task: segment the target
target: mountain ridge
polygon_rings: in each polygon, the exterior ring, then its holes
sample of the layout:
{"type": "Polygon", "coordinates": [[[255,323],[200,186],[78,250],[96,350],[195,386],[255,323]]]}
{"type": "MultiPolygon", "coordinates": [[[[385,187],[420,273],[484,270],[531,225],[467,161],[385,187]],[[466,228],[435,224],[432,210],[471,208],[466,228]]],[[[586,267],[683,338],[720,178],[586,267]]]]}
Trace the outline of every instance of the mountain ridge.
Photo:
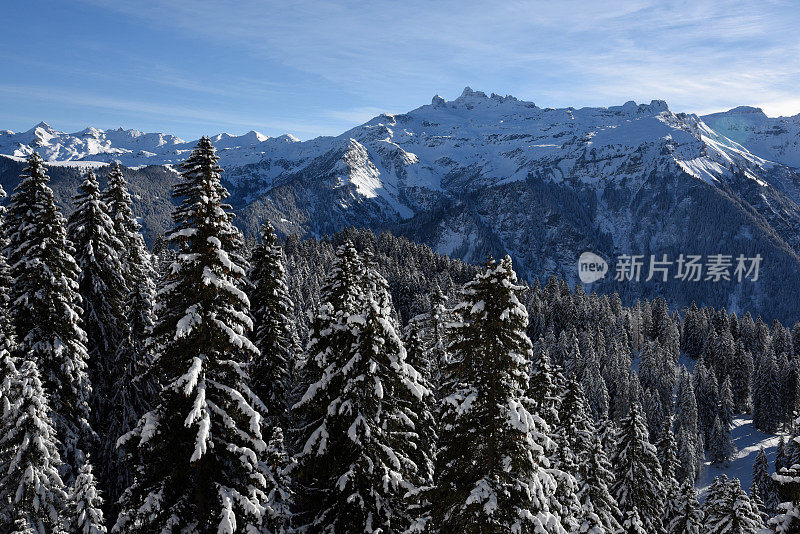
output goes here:
{"type": "MultiPolygon", "coordinates": [[[[253,237],[260,221],[268,218],[282,234],[321,236],[349,226],[394,230],[436,250],[477,264],[490,255],[511,254],[523,278],[557,275],[577,283],[576,260],[582,251],[592,250],[609,259],[625,254],[762,253],[765,258],[765,279],[748,286],[685,286],[672,281],[662,284],[624,284],[607,279],[592,284],[594,289],[620,292],[625,299],[669,293],[679,305],[695,298],[705,304],[758,312],[775,305],[774,316],[800,318],[800,303],[774,304],[782,284],[800,290],[800,178],[791,166],[768,159],[714,129],[698,115],[672,112],[663,100],[599,108],[542,108],[512,96],[488,95],[468,87],[452,102],[437,95],[427,104],[405,113],[380,115],[337,136],[300,141],[289,136],[267,137],[252,131],[239,137],[221,133],[214,137],[240,227],[253,237]]],[[[165,184],[174,179],[171,168],[187,156],[193,144],[172,136],[87,129],[77,135],[60,133],[41,123],[24,134],[0,133],[0,152],[21,157],[35,149],[59,164],[82,166],[90,161],[119,159],[126,166],[148,170],[143,175],[161,176],[165,184]],[[118,138],[130,144],[113,145],[118,138]]],[[[151,241],[168,223],[151,216],[143,218],[151,241]]],[[[151,200],[166,212],[162,187],[151,200]]],[[[9,169],[2,185],[13,185],[14,176],[9,169]]]]}

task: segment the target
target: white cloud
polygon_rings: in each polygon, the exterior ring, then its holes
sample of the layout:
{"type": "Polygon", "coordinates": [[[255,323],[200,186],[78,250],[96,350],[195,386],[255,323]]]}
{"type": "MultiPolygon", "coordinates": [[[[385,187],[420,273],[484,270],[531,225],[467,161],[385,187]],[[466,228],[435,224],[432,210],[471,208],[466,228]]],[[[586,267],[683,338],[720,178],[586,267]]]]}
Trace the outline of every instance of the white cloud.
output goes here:
{"type": "Polygon", "coordinates": [[[499,3],[448,0],[434,3],[418,1],[328,2],[313,0],[282,3],[242,0],[236,3],[145,0],[133,4],[103,0],[89,0],[95,4],[143,19],[194,39],[237,47],[243,54],[268,58],[328,81],[358,96],[390,105],[420,104],[434,93],[470,82],[485,89],[531,99],[552,98],[546,105],[612,104],[632,98],[662,98],[693,109],[731,106],[760,100],[790,102],[800,81],[800,43],[793,37],[800,22],[800,15],[790,2],[742,0],[683,1],[629,0],[611,3],[570,0],[560,2],[518,1],[499,3]]]}

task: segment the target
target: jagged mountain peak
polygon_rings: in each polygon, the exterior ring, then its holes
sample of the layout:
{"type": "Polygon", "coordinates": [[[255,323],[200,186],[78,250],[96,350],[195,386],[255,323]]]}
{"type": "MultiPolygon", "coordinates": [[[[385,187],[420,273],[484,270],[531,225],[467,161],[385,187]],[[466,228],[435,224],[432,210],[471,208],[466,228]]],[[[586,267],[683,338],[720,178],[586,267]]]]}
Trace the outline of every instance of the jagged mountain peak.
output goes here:
{"type": "Polygon", "coordinates": [[[56,132],[50,125],[43,121],[41,121],[35,125],[25,133],[32,133],[37,131],[38,130],[44,130],[56,133],[56,132]]]}

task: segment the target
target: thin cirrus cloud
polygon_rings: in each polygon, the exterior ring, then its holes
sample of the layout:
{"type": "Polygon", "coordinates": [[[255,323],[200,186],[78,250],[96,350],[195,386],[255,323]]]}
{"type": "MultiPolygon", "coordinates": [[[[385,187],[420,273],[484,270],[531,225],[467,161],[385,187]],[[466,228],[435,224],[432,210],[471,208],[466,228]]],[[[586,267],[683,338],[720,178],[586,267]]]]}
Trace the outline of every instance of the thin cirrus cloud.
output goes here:
{"type": "Polygon", "coordinates": [[[81,8],[146,27],[152,47],[130,46],[113,52],[125,56],[124,66],[106,73],[137,89],[137,97],[114,95],[114,99],[159,109],[165,124],[206,120],[213,126],[268,126],[274,135],[281,126],[302,138],[339,132],[383,111],[402,112],[426,103],[434,93],[454,97],[464,85],[523,98],[544,106],[608,106],[631,100],[665,99],[674,110],[704,113],[742,105],[761,105],[770,116],[800,113],[796,89],[800,84],[800,41],[795,37],[800,15],[792,1],[713,0],[703,1],[626,0],[613,2],[561,1],[513,1],[489,3],[472,0],[341,2],[306,0],[290,2],[236,1],[141,0],[135,3],[83,0],[81,8]],[[170,53],[187,46],[193,54],[170,53]]]}

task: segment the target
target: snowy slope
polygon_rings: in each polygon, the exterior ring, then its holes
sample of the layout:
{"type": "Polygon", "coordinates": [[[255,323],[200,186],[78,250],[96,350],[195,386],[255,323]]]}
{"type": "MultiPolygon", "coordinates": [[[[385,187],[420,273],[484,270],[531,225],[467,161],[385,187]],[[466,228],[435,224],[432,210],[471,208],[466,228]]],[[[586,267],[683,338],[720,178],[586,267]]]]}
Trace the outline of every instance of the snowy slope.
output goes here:
{"type": "Polygon", "coordinates": [[[703,116],[703,121],[716,131],[746,147],[751,152],[765,159],[777,162],[796,168],[800,168],[800,114],[789,117],[769,118],[761,109],[747,106],[741,106],[725,112],[716,113],[703,116]]]}
{"type": "MultiPolygon", "coordinates": [[[[734,418],[731,431],[737,451],[733,460],[728,466],[712,466],[709,462],[705,462],[701,473],[696,482],[696,486],[699,490],[701,499],[705,497],[706,492],[716,476],[725,474],[730,478],[738,478],[744,490],[749,490],[752,483],[752,468],[760,448],[764,448],[772,470],[774,466],[776,450],[780,435],[766,434],[755,429],[752,424],[752,419],[748,414],[734,418]]],[[[783,436],[788,439],[788,435],[783,436]]]]}

